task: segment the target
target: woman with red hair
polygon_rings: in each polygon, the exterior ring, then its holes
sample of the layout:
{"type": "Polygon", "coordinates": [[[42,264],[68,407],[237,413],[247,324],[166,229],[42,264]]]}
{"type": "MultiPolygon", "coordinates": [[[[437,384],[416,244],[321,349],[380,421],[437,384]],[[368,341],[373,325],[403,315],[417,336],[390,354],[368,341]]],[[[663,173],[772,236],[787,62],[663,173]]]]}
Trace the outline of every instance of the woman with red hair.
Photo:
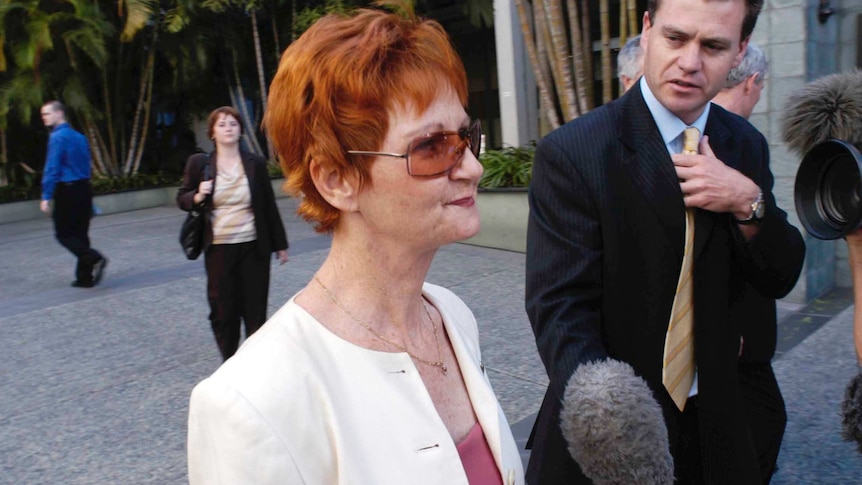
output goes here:
{"type": "Polygon", "coordinates": [[[475,198],[482,168],[477,159],[482,128],[466,114],[467,86],[464,66],[438,23],[377,10],[361,10],[352,16],[328,15],[316,23],[285,51],[272,84],[264,122],[281,159],[288,192],[300,198],[299,215],[333,237],[330,252],[307,286],[294,296],[212,376],[198,385],[192,394],[189,421],[189,475],[191,483],[426,484],[479,484],[524,483],[521,460],[506,419],[490,385],[480,354],[477,324],[469,308],[449,290],[423,281],[439,247],[469,238],[480,230],[475,198]]]}

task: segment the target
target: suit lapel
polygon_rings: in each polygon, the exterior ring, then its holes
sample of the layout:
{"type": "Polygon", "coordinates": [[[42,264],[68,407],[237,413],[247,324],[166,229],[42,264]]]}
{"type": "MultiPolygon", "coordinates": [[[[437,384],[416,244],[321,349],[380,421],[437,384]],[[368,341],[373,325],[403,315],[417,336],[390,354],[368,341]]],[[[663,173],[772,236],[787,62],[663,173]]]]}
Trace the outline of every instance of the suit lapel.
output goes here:
{"type": "Polygon", "coordinates": [[[673,164],[653,118],[643,99],[638,83],[622,100],[623,106],[620,136],[620,142],[628,148],[628,155],[623,161],[624,171],[631,176],[633,186],[639,190],[648,204],[652,207],[665,231],[673,242],[672,247],[682,257],[685,225],[684,208],[682,194],[673,164]]]}

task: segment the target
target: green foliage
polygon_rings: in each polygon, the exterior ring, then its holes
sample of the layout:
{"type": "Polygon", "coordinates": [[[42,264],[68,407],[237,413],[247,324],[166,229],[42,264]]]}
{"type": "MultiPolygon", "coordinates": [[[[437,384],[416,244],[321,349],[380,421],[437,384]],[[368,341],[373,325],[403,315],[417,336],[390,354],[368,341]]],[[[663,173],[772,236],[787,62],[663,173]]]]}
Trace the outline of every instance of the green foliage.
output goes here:
{"type": "Polygon", "coordinates": [[[268,174],[270,179],[276,179],[284,177],[281,167],[277,161],[270,160],[267,164],[267,168],[268,174]]]}
{"type": "Polygon", "coordinates": [[[8,202],[12,202],[24,200],[38,199],[41,194],[41,188],[39,179],[31,174],[25,174],[21,183],[14,185],[10,185],[0,186],[0,203],[8,202]]]}
{"type": "MultiPolygon", "coordinates": [[[[175,174],[159,173],[139,174],[127,177],[98,177],[91,180],[94,195],[100,195],[127,191],[179,185],[182,179],[175,174]]],[[[4,203],[38,199],[41,195],[41,188],[39,179],[35,177],[27,177],[26,183],[22,185],[16,185],[0,186],[0,203],[4,203]]]]}
{"type": "Polygon", "coordinates": [[[320,5],[313,7],[305,7],[302,11],[298,12],[293,27],[295,36],[299,36],[307,30],[311,25],[322,17],[329,14],[336,13],[344,14],[350,11],[352,7],[346,6],[342,0],[325,0],[324,5],[320,5]]]}
{"type": "Polygon", "coordinates": [[[175,174],[156,173],[140,174],[126,177],[100,177],[92,179],[92,186],[94,195],[99,195],[126,191],[131,190],[137,190],[178,185],[182,182],[175,174]]]}
{"type": "Polygon", "coordinates": [[[528,187],[530,183],[535,152],[535,143],[522,147],[508,147],[498,150],[488,150],[479,156],[484,169],[484,174],[478,185],[483,188],[503,188],[528,187]]]}

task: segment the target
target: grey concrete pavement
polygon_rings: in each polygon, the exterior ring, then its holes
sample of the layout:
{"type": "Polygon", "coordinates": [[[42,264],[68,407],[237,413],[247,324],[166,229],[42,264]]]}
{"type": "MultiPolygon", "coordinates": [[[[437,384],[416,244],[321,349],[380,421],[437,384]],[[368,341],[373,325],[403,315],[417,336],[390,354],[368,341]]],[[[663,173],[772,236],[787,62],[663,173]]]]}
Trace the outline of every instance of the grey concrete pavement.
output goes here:
{"type": "MultiPolygon", "coordinates": [[[[185,443],[188,396],[193,386],[216,369],[221,361],[208,324],[203,261],[186,261],[176,240],[184,214],[173,206],[95,217],[90,232],[92,244],[110,259],[102,284],[92,289],[72,288],[74,258],[54,240],[50,218],[0,225],[0,330],[6,351],[0,361],[0,484],[30,484],[181,483],[186,482],[185,443]]],[[[427,280],[451,288],[473,308],[479,321],[486,366],[511,421],[518,421],[536,412],[546,382],[523,308],[523,254],[453,244],[440,250],[427,280]]],[[[329,237],[318,235],[294,216],[295,202],[289,198],[278,201],[291,243],[289,264],[281,266],[274,262],[269,302],[270,315],[306,283],[328,253],[329,237]]]]}
{"type": "MultiPolygon", "coordinates": [[[[171,206],[96,217],[90,232],[93,245],[111,259],[103,283],[94,289],[72,288],[74,258],[54,240],[50,218],[0,225],[0,330],[6,350],[0,358],[0,484],[83,484],[130,483],[175,484],[186,482],[185,443],[188,396],[193,385],[216,369],[221,361],[208,325],[203,262],[184,259],[176,237],[184,214],[171,206]]],[[[789,422],[775,483],[852,483],[862,476],[862,460],[852,444],[841,442],[838,430],[838,401],[855,368],[852,346],[850,311],[839,313],[847,299],[842,304],[814,306],[780,304],[783,334],[776,369],[788,403],[789,422]]],[[[440,249],[427,280],[451,288],[469,304],[479,321],[483,358],[496,391],[520,442],[526,439],[547,383],[523,308],[524,254],[457,244],[440,249]]],[[[270,315],[306,283],[327,254],[330,238],[316,234],[294,215],[295,200],[278,200],[291,242],[289,264],[273,267],[269,307],[270,315]]]]}

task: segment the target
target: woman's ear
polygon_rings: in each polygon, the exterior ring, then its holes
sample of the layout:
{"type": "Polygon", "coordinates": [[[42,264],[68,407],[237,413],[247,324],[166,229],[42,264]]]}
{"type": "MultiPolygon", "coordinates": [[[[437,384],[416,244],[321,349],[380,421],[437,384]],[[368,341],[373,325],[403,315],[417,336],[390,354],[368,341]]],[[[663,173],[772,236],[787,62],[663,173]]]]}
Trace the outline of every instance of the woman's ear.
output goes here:
{"type": "Polygon", "coordinates": [[[359,184],[357,176],[338,169],[333,163],[315,158],[310,161],[309,169],[310,175],[318,192],[330,205],[343,212],[353,212],[358,210],[357,196],[359,184]]]}

